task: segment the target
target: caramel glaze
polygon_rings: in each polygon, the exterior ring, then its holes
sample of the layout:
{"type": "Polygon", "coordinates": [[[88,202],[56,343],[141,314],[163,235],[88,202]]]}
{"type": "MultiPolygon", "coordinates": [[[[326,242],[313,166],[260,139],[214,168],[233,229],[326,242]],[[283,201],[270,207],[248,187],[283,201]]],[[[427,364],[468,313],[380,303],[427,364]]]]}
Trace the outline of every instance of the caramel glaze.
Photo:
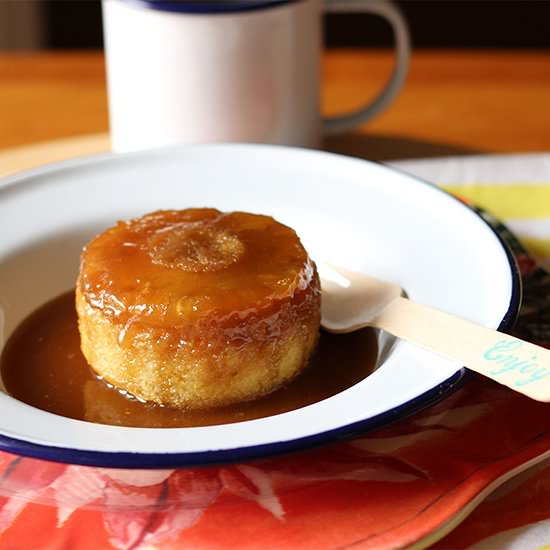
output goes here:
{"type": "Polygon", "coordinates": [[[305,371],[285,387],[253,401],[207,410],[183,411],[141,402],[111,387],[97,377],[87,364],[80,350],[80,342],[74,305],[74,292],[69,292],[49,302],[30,315],[15,331],[9,339],[0,358],[0,370],[5,387],[12,396],[37,408],[71,418],[112,425],[147,427],[177,427],[200,426],[229,423],[273,415],[305,406],[340,392],[366,377],[374,369],[377,354],[375,333],[369,329],[346,335],[321,334],[317,349],[305,371]]]}
{"type": "Polygon", "coordinates": [[[78,285],[86,301],[121,329],[120,341],[125,342],[134,322],[175,334],[174,327],[191,337],[205,339],[214,328],[223,327],[228,342],[242,337],[241,324],[256,324],[264,337],[273,331],[280,331],[281,308],[296,309],[305,307],[304,301],[319,300],[319,283],[314,267],[292,229],[275,222],[271,217],[238,212],[224,214],[215,209],[199,208],[180,211],[159,211],[129,222],[121,222],[97,237],[87,246],[83,255],[78,285]]]}

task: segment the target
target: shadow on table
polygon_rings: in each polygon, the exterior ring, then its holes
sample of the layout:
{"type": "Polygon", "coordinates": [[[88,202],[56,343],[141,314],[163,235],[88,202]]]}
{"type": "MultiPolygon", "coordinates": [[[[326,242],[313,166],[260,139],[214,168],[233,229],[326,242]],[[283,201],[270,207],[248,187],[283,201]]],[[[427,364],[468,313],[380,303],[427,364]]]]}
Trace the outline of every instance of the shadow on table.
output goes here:
{"type": "Polygon", "coordinates": [[[351,134],[346,134],[339,136],[329,136],[324,139],[323,150],[371,160],[382,161],[419,158],[469,155],[483,153],[481,151],[443,143],[435,143],[398,137],[373,134],[369,135],[351,134]]]}

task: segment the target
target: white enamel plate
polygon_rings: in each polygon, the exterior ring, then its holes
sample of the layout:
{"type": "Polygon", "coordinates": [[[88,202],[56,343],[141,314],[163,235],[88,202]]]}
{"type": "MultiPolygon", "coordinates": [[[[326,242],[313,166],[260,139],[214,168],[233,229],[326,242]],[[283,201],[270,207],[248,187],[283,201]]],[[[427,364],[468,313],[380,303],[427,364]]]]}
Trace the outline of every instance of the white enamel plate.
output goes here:
{"type": "MultiPolygon", "coordinates": [[[[208,145],[183,147],[132,154],[96,156],[46,167],[4,180],[0,186],[0,347],[23,319],[43,303],[74,287],[81,247],[96,234],[116,222],[155,210],[210,206],[226,211],[239,210],[271,215],[296,230],[311,256],[399,283],[414,301],[428,304],[493,328],[509,328],[518,310],[520,295],[518,274],[511,256],[490,227],[474,212],[449,195],[428,184],[375,163],[315,151],[256,145],[208,145]]],[[[0,391],[0,448],[15,453],[73,463],[140,468],[210,464],[247,459],[294,450],[380,426],[424,407],[455,389],[464,373],[460,366],[398,341],[373,374],[351,388],[322,401],[284,414],[246,422],[211,427],[152,429],[108,426],[69,419],[33,408],[0,391]]]]}

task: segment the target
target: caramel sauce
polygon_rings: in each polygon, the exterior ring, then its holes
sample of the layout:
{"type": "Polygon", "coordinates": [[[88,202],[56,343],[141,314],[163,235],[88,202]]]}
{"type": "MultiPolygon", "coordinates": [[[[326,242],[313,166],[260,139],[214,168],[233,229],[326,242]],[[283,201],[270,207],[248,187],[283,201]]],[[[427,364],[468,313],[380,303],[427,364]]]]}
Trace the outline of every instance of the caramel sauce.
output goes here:
{"type": "Polygon", "coordinates": [[[375,332],[369,329],[346,335],[322,334],[316,351],[307,369],[287,386],[257,400],[216,409],[188,411],[177,410],[139,401],[111,387],[96,377],[81,353],[73,292],[68,292],[42,306],[21,323],[8,340],[0,358],[0,371],[5,387],[10,395],[37,408],[71,418],[112,425],[147,427],[179,427],[200,426],[229,423],[268,416],[296,409],[316,402],[338,393],[362,380],[374,369],[377,357],[375,332]]]}

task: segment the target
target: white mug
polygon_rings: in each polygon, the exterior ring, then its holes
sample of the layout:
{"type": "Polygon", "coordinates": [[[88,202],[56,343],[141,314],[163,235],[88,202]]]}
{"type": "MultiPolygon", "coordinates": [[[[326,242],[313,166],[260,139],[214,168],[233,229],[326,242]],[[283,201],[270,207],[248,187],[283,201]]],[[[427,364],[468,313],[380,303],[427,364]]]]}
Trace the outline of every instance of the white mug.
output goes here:
{"type": "Polygon", "coordinates": [[[398,8],[388,0],[103,0],[103,11],[110,123],[113,150],[119,152],[144,149],[174,144],[220,141],[255,142],[310,147],[318,147],[323,134],[346,131],[382,112],[397,94],[406,76],[410,47],[407,26],[398,8]],[[393,27],[397,52],[395,68],[385,88],[371,104],[345,116],[323,119],[320,114],[320,62],[323,12],[369,12],[384,17],[393,27]]]}

